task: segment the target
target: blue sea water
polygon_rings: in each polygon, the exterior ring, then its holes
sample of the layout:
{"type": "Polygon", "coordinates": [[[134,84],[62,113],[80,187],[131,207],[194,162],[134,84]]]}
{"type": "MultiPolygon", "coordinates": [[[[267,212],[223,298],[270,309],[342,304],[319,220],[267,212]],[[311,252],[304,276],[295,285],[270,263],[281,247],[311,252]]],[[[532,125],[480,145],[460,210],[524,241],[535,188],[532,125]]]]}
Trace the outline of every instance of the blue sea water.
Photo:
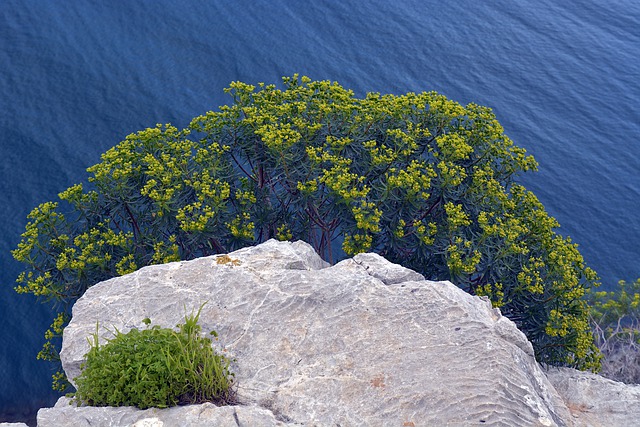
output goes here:
{"type": "Polygon", "coordinates": [[[332,79],[362,95],[369,91],[395,93],[436,90],[461,103],[473,102],[491,106],[514,143],[526,148],[540,162],[540,171],[522,177],[521,181],[541,199],[548,211],[561,222],[560,232],[576,241],[588,264],[600,274],[606,288],[620,280],[640,278],[640,3],[632,0],[578,0],[570,2],[510,0],[445,2],[418,0],[326,1],[262,0],[210,1],[113,1],[109,2],[4,0],[0,4],[0,270],[0,421],[32,419],[38,407],[52,405],[57,397],[50,389],[50,366],[34,359],[50,321],[49,308],[30,297],[15,294],[11,287],[20,267],[9,255],[25,226],[27,213],[38,203],[54,199],[59,191],[86,179],[85,168],[98,162],[100,154],[132,132],[163,122],[185,127],[191,118],[230,101],[221,90],[234,80],[277,83],[282,76],[300,73],[315,79],[332,79]]]}

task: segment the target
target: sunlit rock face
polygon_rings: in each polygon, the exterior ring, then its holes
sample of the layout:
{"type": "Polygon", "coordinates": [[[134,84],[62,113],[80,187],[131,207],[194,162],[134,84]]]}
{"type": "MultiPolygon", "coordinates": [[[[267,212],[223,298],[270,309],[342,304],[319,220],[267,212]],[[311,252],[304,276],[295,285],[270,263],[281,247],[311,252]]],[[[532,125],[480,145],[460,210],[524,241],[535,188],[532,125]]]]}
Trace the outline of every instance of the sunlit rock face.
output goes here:
{"type": "MultiPolygon", "coordinates": [[[[397,425],[401,426],[446,425],[564,426],[576,425],[574,418],[535,360],[532,347],[523,334],[486,300],[467,294],[449,282],[426,281],[420,274],[396,265],[375,254],[362,254],[329,267],[305,242],[268,242],[227,254],[143,268],[135,273],[105,281],[90,288],[73,308],[73,319],[65,330],[61,357],[66,374],[72,379],[80,374],[80,365],[89,348],[86,338],[95,332],[97,321],[102,339],[111,337],[109,330],[125,332],[133,328],[146,328],[142,320],[149,317],[154,325],[173,327],[206,301],[199,319],[204,331],[216,330],[220,337],[215,346],[234,360],[232,365],[241,411],[256,410],[265,417],[251,425],[397,425]]],[[[41,410],[40,425],[55,425],[55,414],[66,410],[64,425],[100,425],[90,421],[100,408],[76,408],[63,401],[55,409],[41,410]],[[72,423],[75,415],[85,420],[72,423]]],[[[131,408],[108,409],[127,412],[127,426],[154,417],[163,425],[163,409],[150,413],[131,408]]],[[[217,408],[232,414],[228,425],[237,425],[232,409],[217,408]]],[[[210,404],[206,411],[217,412],[210,404]]]]}

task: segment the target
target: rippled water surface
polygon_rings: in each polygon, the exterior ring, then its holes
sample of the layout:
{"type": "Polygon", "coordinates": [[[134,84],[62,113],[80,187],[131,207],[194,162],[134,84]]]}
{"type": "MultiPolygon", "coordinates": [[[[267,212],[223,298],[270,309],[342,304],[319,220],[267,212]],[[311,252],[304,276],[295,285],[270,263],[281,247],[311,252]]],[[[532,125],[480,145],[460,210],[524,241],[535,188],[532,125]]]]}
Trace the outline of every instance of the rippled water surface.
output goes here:
{"type": "Polygon", "coordinates": [[[513,0],[487,2],[393,1],[213,1],[65,2],[4,0],[0,5],[0,260],[1,264],[0,312],[4,321],[0,351],[0,421],[32,417],[38,407],[52,404],[56,397],[49,390],[49,366],[34,360],[50,318],[45,307],[10,290],[19,268],[9,255],[26,223],[26,215],[36,204],[53,199],[58,192],[86,178],[85,168],[98,162],[100,154],[134,131],[166,121],[184,127],[191,118],[228,102],[222,91],[232,80],[278,82],[281,76],[297,72],[318,79],[333,79],[363,95],[368,91],[395,93],[436,90],[461,103],[473,102],[493,107],[510,138],[533,154],[540,163],[540,171],[521,178],[562,225],[560,233],[572,236],[591,267],[600,273],[606,285],[640,276],[640,108],[640,3],[630,0],[557,2],[513,0]]]}

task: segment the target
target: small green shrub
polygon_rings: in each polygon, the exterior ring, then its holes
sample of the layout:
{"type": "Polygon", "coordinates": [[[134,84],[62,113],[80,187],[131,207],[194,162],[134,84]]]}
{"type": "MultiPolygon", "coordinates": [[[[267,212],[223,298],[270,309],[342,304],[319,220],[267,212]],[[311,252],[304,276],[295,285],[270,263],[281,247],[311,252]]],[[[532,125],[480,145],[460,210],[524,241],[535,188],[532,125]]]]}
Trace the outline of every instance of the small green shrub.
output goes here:
{"type": "MultiPolygon", "coordinates": [[[[103,345],[99,344],[97,330],[94,335],[81,375],[76,378],[77,391],[74,395],[77,403],[95,406],[135,406],[142,409],[153,407],[163,408],[172,406],[207,402],[228,403],[233,401],[232,384],[232,375],[229,371],[229,360],[213,350],[210,339],[200,336],[201,327],[197,324],[202,306],[196,315],[185,316],[185,323],[178,325],[180,331],[154,326],[144,330],[133,329],[124,335],[116,329],[115,337],[103,345]]],[[[150,324],[150,320],[145,319],[145,323],[150,324]]]]}
{"type": "Polygon", "coordinates": [[[603,354],[602,369],[601,374],[608,378],[631,384],[640,384],[640,278],[631,283],[619,281],[619,288],[614,291],[590,292],[586,296],[590,304],[590,321],[596,344],[603,354]]]}

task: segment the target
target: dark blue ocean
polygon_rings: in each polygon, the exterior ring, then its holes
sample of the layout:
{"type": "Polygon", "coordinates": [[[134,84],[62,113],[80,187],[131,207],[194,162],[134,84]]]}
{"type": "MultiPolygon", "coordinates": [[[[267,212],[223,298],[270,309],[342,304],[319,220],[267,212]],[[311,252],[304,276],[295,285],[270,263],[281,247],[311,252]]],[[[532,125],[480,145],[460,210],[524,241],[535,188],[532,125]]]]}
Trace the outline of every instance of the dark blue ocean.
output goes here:
{"type": "Polygon", "coordinates": [[[47,307],[11,290],[20,267],[8,252],[16,245],[26,223],[26,215],[35,205],[55,198],[58,192],[86,179],[85,168],[98,162],[101,154],[130,133],[163,122],[185,127],[191,118],[229,102],[222,90],[232,81],[278,83],[282,76],[300,73],[315,79],[333,79],[363,95],[369,91],[396,94],[435,90],[461,103],[474,102],[492,107],[509,136],[538,159],[540,172],[523,176],[521,181],[540,198],[550,213],[561,222],[560,234],[571,236],[592,268],[598,272],[607,288],[621,279],[632,280],[640,276],[640,2],[633,0],[575,0],[571,2],[511,0],[477,1],[381,0],[303,1],[299,0],[115,1],[110,2],[4,0],[0,2],[0,371],[0,421],[32,418],[39,407],[52,405],[57,397],[50,389],[50,365],[34,360],[50,321],[47,307]]]}

